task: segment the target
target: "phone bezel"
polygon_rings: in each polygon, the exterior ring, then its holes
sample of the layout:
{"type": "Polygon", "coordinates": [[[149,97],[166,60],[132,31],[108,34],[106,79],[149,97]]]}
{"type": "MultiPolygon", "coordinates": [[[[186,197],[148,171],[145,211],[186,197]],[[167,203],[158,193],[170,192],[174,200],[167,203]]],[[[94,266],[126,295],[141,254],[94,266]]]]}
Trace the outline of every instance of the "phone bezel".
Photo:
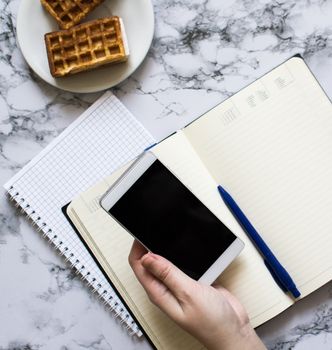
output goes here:
{"type": "MultiPolygon", "coordinates": [[[[101,207],[114,219],[148,250],[150,249],[146,244],[138,239],[133,232],[128,231],[119,221],[108,212],[115,204],[130,188],[140,177],[158,158],[153,153],[148,151],[143,153],[125,172],[110,188],[100,200],[101,207]]],[[[197,281],[207,284],[213,283],[216,279],[236,257],[244,247],[244,243],[224,224],[236,237],[232,243],[206,271],[197,281]]]]}

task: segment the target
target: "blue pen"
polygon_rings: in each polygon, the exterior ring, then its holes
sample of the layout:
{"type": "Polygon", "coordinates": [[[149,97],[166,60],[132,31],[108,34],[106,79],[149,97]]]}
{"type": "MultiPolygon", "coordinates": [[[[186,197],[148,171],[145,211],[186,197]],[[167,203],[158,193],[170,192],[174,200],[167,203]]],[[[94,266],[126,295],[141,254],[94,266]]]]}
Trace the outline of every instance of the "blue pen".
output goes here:
{"type": "Polygon", "coordinates": [[[288,291],[295,297],[293,298],[298,298],[301,294],[297,288],[294,282],[288,273],[285,269],[280,263],[256,230],[242,211],[231,196],[223,187],[219,185],[218,188],[220,194],[223,200],[228,207],[231,211],[237,220],[244,229],[249,237],[261,254],[264,259],[265,264],[276,281],[283,291],[287,292],[288,291]]]}

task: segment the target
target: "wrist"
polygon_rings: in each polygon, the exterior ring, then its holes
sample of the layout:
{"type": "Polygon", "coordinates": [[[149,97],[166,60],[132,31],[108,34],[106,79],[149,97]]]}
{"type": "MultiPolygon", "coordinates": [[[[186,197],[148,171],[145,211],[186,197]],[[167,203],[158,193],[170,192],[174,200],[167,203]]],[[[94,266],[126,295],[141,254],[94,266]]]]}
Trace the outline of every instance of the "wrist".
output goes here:
{"type": "Polygon", "coordinates": [[[236,349],[247,350],[266,350],[266,348],[249,323],[247,325],[239,329],[235,332],[231,332],[229,335],[223,334],[220,338],[216,339],[212,342],[209,341],[209,344],[205,344],[206,348],[210,350],[232,350],[236,349]]]}

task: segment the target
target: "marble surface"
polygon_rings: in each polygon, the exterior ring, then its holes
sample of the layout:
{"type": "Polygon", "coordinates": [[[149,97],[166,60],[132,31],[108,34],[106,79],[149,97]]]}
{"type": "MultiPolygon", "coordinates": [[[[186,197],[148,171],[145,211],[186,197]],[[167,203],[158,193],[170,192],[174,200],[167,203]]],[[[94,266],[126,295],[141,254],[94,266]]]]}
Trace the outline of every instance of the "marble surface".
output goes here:
{"type": "MultiPolygon", "coordinates": [[[[162,138],[245,86],[294,54],[301,53],[331,99],[332,96],[332,0],[154,0],[156,22],[155,38],[148,56],[135,74],[113,90],[124,103],[158,139],[162,138]]],[[[1,187],[0,206],[0,349],[15,350],[64,349],[151,349],[146,341],[129,338],[123,328],[98,301],[68,266],[33,229],[28,223],[8,202],[1,187]]],[[[15,22],[20,0],[0,0],[0,184],[4,183],[55,137],[101,94],[82,95],[63,92],[44,83],[27,66],[16,43],[15,22]]],[[[270,350],[302,349],[332,349],[332,284],[330,283],[256,330],[270,350]]]]}

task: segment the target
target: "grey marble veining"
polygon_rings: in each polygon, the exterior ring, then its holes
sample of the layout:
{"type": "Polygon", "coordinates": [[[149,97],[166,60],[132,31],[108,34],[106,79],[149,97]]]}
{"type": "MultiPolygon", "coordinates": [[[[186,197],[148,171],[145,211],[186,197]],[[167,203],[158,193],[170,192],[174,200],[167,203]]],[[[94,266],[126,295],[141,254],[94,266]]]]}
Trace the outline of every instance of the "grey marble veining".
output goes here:
{"type": "Polygon", "coordinates": [[[167,130],[180,127],[251,82],[296,53],[302,54],[328,94],[332,95],[331,85],[327,73],[332,67],[330,60],[331,52],[332,29],[330,25],[331,1],[173,1],[169,0],[155,3],[156,21],[155,39],[147,59],[139,71],[120,87],[119,94],[130,108],[132,100],[137,115],[149,125],[153,132],[165,136],[167,130]],[[148,104],[155,106],[148,116],[144,107],[148,104]],[[151,118],[159,120],[158,124],[151,122],[151,118]],[[137,94],[143,97],[138,101],[137,94]],[[144,79],[148,73],[150,79],[144,79]]]}
{"type": "MultiPolygon", "coordinates": [[[[311,69],[331,99],[332,96],[332,0],[224,0],[155,0],[154,5],[156,20],[155,38],[147,57],[135,74],[113,90],[125,104],[157,138],[162,138],[187,123],[296,53],[302,54],[311,69]]],[[[99,302],[68,266],[33,229],[27,221],[8,202],[1,187],[0,224],[0,349],[63,349],[150,349],[145,340],[130,339],[123,328],[99,302]]],[[[27,66],[16,43],[15,22],[20,0],[0,0],[0,184],[4,183],[42,149],[101,94],[72,94],[58,90],[41,81],[27,66]]],[[[330,283],[257,329],[269,349],[277,350],[296,349],[332,349],[332,287],[330,283]]]]}

